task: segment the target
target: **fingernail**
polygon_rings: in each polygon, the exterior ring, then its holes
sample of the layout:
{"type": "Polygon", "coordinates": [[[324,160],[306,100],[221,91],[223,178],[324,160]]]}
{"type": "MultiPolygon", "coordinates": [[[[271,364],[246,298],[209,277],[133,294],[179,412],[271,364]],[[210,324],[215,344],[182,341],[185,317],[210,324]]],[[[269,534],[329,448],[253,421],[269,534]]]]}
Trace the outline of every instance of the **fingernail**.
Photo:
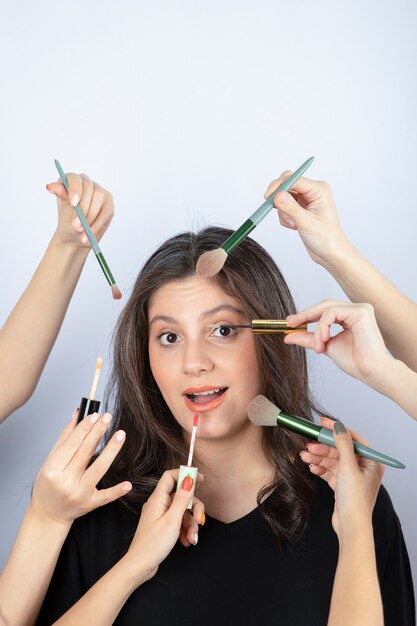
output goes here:
{"type": "Polygon", "coordinates": [[[46,187],[47,190],[52,194],[56,196],[57,195],[55,191],[46,187]]]}
{"type": "Polygon", "coordinates": [[[94,413],[89,416],[89,421],[92,423],[96,423],[98,421],[99,417],[98,413],[94,413]]]}
{"type": "Polygon", "coordinates": [[[125,432],[121,430],[116,433],[116,440],[118,441],[122,441],[125,437],[125,432]]]}
{"type": "Polygon", "coordinates": [[[107,413],[105,413],[102,418],[103,422],[107,424],[110,423],[110,422],[112,418],[111,414],[107,413]]]}
{"type": "Polygon", "coordinates": [[[128,485],[124,485],[122,486],[122,490],[123,492],[127,492],[131,490],[132,489],[132,485],[130,484],[128,485]]]}
{"type": "Polygon", "coordinates": [[[204,525],[206,521],[206,516],[204,512],[202,512],[201,517],[201,525],[204,525]]]}
{"type": "Polygon", "coordinates": [[[79,195],[75,194],[72,197],[70,202],[71,206],[76,207],[79,203],[80,199],[79,195]]]}
{"type": "Polygon", "coordinates": [[[81,238],[81,242],[83,243],[87,243],[88,239],[86,235],[85,235],[81,238]]]}
{"type": "Polygon", "coordinates": [[[186,476],[183,480],[181,484],[181,488],[185,490],[190,491],[192,490],[194,484],[193,480],[190,476],[186,476]]]}
{"type": "Polygon", "coordinates": [[[291,228],[294,228],[296,225],[294,221],[290,219],[284,219],[284,224],[291,228]]]}
{"type": "Polygon", "coordinates": [[[78,408],[76,408],[73,413],[70,420],[71,421],[75,420],[78,415],[80,409],[78,408]]]}
{"type": "Polygon", "coordinates": [[[78,217],[76,217],[73,221],[72,223],[75,228],[79,228],[81,225],[81,223],[78,217]]]}
{"type": "Polygon", "coordinates": [[[345,433],[346,431],[345,427],[343,423],[339,421],[340,422],[336,422],[334,426],[334,432],[339,435],[345,433]]]}
{"type": "Polygon", "coordinates": [[[198,533],[195,533],[194,538],[194,544],[195,546],[198,542],[198,533]]]}

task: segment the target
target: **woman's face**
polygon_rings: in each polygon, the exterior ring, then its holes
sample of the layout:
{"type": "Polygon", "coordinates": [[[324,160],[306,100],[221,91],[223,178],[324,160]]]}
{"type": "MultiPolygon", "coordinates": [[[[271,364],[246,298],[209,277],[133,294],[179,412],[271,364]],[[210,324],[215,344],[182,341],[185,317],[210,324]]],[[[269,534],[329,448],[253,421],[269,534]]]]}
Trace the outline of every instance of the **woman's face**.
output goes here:
{"type": "Polygon", "coordinates": [[[223,324],[247,324],[251,322],[246,318],[239,301],[225,293],[214,280],[190,277],[182,280],[168,282],[153,294],[149,304],[149,356],[152,373],[171,412],[184,430],[191,432],[194,412],[200,413],[198,433],[199,438],[224,438],[232,436],[239,432],[255,428],[247,417],[247,405],[260,391],[260,377],[253,335],[249,329],[219,331],[219,326],[223,324]]]}

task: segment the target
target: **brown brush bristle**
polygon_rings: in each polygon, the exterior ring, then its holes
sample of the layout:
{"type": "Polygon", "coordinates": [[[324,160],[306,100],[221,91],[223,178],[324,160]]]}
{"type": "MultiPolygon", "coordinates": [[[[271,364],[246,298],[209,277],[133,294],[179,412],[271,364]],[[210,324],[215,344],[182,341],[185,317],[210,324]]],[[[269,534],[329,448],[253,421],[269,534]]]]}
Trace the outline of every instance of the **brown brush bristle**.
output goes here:
{"type": "Polygon", "coordinates": [[[118,300],[121,299],[122,295],[121,291],[120,290],[116,284],[112,284],[111,287],[113,298],[114,299],[118,300]]]}
{"type": "Polygon", "coordinates": [[[202,254],[198,260],[196,267],[196,272],[198,276],[207,278],[216,275],[223,267],[228,255],[223,248],[219,248],[214,250],[208,251],[202,254]]]}
{"type": "Polygon", "coordinates": [[[255,425],[262,426],[277,426],[277,417],[281,411],[275,405],[262,395],[257,395],[248,406],[247,411],[248,417],[255,425]]]}

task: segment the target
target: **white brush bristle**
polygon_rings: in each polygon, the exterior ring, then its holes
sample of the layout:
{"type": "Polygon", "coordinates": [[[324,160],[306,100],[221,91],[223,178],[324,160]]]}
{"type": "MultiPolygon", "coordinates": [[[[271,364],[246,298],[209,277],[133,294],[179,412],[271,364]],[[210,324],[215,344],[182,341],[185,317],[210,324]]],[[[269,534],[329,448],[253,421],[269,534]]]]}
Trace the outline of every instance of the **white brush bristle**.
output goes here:
{"type": "Polygon", "coordinates": [[[248,418],[256,425],[261,426],[277,426],[277,417],[281,411],[275,405],[262,395],[258,395],[252,400],[247,409],[248,418]]]}
{"type": "Polygon", "coordinates": [[[208,278],[216,275],[223,267],[228,255],[223,248],[219,248],[214,250],[208,251],[202,254],[198,260],[196,267],[196,272],[198,276],[208,278]]]}

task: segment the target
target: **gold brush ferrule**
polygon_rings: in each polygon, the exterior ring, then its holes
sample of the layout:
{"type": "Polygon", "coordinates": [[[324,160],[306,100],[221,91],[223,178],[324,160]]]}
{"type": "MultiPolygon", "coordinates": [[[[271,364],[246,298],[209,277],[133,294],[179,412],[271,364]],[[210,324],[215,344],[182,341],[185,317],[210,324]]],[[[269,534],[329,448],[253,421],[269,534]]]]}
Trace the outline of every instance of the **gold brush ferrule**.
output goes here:
{"type": "Polygon", "coordinates": [[[255,334],[289,334],[293,332],[304,331],[308,330],[307,324],[302,325],[295,327],[289,327],[286,320],[277,320],[257,319],[253,319],[252,322],[252,332],[255,334]]]}

